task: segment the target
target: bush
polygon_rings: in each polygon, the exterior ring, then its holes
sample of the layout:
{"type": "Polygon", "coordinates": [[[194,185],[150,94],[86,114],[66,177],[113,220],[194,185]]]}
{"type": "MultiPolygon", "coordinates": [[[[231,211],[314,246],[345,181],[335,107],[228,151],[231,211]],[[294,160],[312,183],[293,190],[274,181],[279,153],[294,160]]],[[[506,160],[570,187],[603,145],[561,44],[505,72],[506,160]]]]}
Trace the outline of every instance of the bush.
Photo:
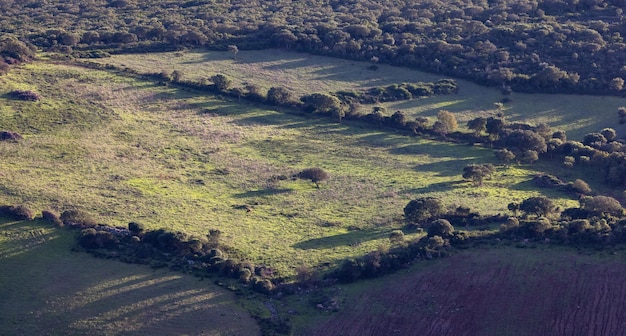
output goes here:
{"type": "Polygon", "coordinates": [[[37,101],[41,99],[41,95],[36,92],[27,90],[14,90],[10,92],[9,91],[9,96],[14,99],[26,101],[37,101]]]}
{"type": "Polygon", "coordinates": [[[136,235],[136,236],[140,235],[144,232],[145,228],[145,227],[143,224],[135,222],[131,222],[128,224],[128,228],[132,235],[136,235]]]}
{"type": "Polygon", "coordinates": [[[22,139],[23,138],[19,133],[11,131],[0,131],[0,141],[17,141],[22,139]]]}
{"type": "Polygon", "coordinates": [[[55,226],[60,227],[64,226],[64,224],[60,217],[57,213],[50,210],[46,210],[42,211],[42,219],[49,222],[53,223],[55,226]]]}
{"type": "Polygon", "coordinates": [[[67,210],[62,213],[60,217],[61,221],[66,225],[73,227],[80,227],[84,228],[93,227],[97,225],[97,223],[93,217],[89,214],[85,212],[78,210],[67,210]]]}
{"type": "Polygon", "coordinates": [[[321,182],[329,179],[331,177],[330,176],[327,172],[320,168],[314,167],[316,168],[309,168],[305,169],[296,175],[298,178],[311,180],[315,184],[318,189],[319,187],[319,182],[321,182]]]}
{"type": "Polygon", "coordinates": [[[34,212],[28,208],[22,205],[12,206],[6,205],[2,205],[4,206],[0,206],[0,216],[8,217],[15,220],[30,220],[34,219],[34,212]]]}
{"type": "Polygon", "coordinates": [[[404,211],[405,219],[410,223],[415,224],[423,222],[434,217],[438,216],[444,212],[443,204],[438,199],[430,197],[420,198],[411,201],[405,206],[404,211]]]}

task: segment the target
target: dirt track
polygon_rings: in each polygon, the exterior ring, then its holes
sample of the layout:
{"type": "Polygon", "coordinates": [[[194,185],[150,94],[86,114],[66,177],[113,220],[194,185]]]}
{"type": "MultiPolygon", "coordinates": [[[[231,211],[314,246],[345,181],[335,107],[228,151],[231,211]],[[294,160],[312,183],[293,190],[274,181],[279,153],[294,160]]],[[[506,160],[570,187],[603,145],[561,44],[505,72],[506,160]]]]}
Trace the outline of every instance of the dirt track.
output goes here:
{"type": "Polygon", "coordinates": [[[361,295],[348,300],[339,313],[307,335],[439,335],[490,335],[595,335],[626,335],[626,261],[620,261],[618,257],[605,258],[580,255],[575,252],[547,251],[528,249],[503,248],[491,250],[467,251],[439,261],[419,269],[391,276],[382,281],[377,280],[361,295]]]}

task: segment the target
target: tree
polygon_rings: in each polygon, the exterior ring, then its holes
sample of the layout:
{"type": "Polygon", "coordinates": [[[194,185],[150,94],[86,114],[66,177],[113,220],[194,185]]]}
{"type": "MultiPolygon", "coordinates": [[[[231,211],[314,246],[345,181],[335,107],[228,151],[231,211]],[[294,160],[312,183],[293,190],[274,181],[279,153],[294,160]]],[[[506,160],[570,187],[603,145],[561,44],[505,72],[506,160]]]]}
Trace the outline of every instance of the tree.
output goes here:
{"type": "Polygon", "coordinates": [[[622,124],[626,123],[626,107],[623,106],[618,108],[617,112],[619,119],[619,123],[622,124]]]}
{"type": "Polygon", "coordinates": [[[538,153],[545,153],[547,150],[547,146],[544,137],[530,130],[514,130],[507,135],[503,140],[507,148],[518,148],[522,151],[531,150],[535,151],[538,153]]]}
{"type": "Polygon", "coordinates": [[[312,168],[308,168],[303,170],[299,173],[297,175],[298,178],[311,180],[311,182],[315,183],[316,186],[319,190],[319,183],[327,180],[331,177],[330,176],[327,172],[320,168],[316,167],[312,168]]]}
{"type": "Polygon", "coordinates": [[[471,164],[464,167],[463,172],[463,178],[471,180],[475,186],[482,186],[483,181],[485,177],[492,175],[495,171],[495,167],[491,164],[471,164]]]}
{"type": "Polygon", "coordinates": [[[572,184],[572,189],[581,194],[587,194],[591,192],[592,191],[588,184],[583,180],[579,179],[576,179],[572,184]]]}
{"type": "Polygon", "coordinates": [[[306,108],[312,112],[331,113],[335,109],[339,108],[342,102],[335,96],[329,94],[321,93],[313,93],[313,94],[302,96],[301,101],[308,107],[306,108]]]}
{"type": "Polygon", "coordinates": [[[428,237],[439,236],[443,237],[447,237],[451,236],[454,231],[454,228],[448,220],[442,219],[437,219],[431,223],[428,227],[427,233],[428,237]]]}
{"type": "Polygon", "coordinates": [[[494,155],[501,161],[505,162],[505,164],[507,164],[513,160],[514,158],[515,160],[515,154],[511,151],[505,148],[502,149],[496,150],[495,149],[494,155]]]}
{"type": "Polygon", "coordinates": [[[607,141],[613,141],[615,140],[617,136],[616,131],[612,128],[605,128],[600,131],[601,136],[602,134],[606,140],[607,141]]]}
{"type": "Polygon", "coordinates": [[[443,206],[440,200],[435,198],[429,197],[419,198],[411,201],[405,206],[404,211],[405,219],[410,223],[414,224],[421,223],[434,217],[438,216],[444,212],[443,206]]]}
{"type": "Polygon", "coordinates": [[[177,82],[181,81],[183,77],[183,73],[182,72],[178,70],[174,70],[171,74],[171,78],[173,82],[177,82]]]}
{"type": "Polygon", "coordinates": [[[224,75],[221,74],[217,74],[210,77],[210,81],[212,81],[213,82],[216,89],[221,92],[225,92],[230,87],[232,83],[231,79],[224,75]]]}
{"type": "Polygon", "coordinates": [[[556,208],[553,202],[548,198],[544,196],[538,196],[534,197],[531,197],[523,201],[520,205],[519,209],[527,214],[533,214],[538,217],[545,216],[555,211],[556,208]]]}
{"type": "Polygon", "coordinates": [[[447,134],[456,130],[458,125],[456,118],[450,111],[442,110],[437,113],[437,118],[441,126],[439,127],[438,131],[442,134],[447,134]]]}
{"type": "Polygon", "coordinates": [[[527,150],[522,153],[521,160],[530,164],[531,164],[539,159],[537,151],[531,150],[527,150]]]}
{"type": "Polygon", "coordinates": [[[584,197],[581,201],[582,208],[589,211],[605,213],[618,214],[622,215],[623,209],[619,201],[614,198],[607,196],[595,196],[591,197],[584,197]]]}
{"type": "Polygon", "coordinates": [[[229,52],[233,54],[232,58],[235,59],[236,59],[237,54],[239,51],[238,47],[235,45],[228,45],[227,49],[228,51],[229,52]]]}
{"type": "Polygon", "coordinates": [[[499,134],[504,130],[506,124],[505,123],[503,119],[499,118],[489,117],[487,120],[486,127],[486,131],[489,135],[492,140],[495,140],[499,138],[499,134]]]}
{"type": "Polygon", "coordinates": [[[285,105],[291,102],[291,93],[283,87],[272,87],[268,90],[267,97],[267,103],[274,105],[285,105]]]}
{"type": "Polygon", "coordinates": [[[474,135],[475,137],[479,137],[482,132],[486,130],[487,120],[486,118],[482,117],[478,117],[469,121],[468,120],[467,126],[469,129],[474,130],[474,135]]]}

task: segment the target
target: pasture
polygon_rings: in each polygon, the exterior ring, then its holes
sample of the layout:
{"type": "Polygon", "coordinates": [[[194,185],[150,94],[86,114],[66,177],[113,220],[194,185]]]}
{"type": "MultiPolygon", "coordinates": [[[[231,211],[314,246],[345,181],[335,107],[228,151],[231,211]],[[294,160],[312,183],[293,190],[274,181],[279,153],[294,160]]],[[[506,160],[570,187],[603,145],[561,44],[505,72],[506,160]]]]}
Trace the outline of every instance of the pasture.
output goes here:
{"type": "Polygon", "coordinates": [[[1,220],[0,225],[0,276],[0,334],[5,335],[95,335],[144,335],[148,334],[169,335],[191,334],[196,335],[259,335],[259,328],[246,311],[237,305],[235,295],[213,284],[188,275],[160,270],[153,270],[146,266],[125,264],[120,262],[95,258],[87,254],[71,252],[71,248],[74,244],[74,231],[52,228],[49,224],[41,221],[13,221],[1,220]]]}
{"type": "MultiPolygon", "coordinates": [[[[6,92],[19,86],[38,91],[44,98],[37,102],[25,102],[2,98],[0,128],[21,132],[25,138],[18,143],[0,142],[2,204],[24,204],[38,211],[50,208],[59,211],[74,208],[91,212],[99,222],[124,226],[130,221],[139,221],[151,228],[166,228],[203,236],[210,229],[222,230],[225,243],[253,262],[272,266],[282,275],[293,275],[297,266],[331,266],[347,257],[358,256],[389,244],[388,233],[403,226],[402,209],[413,198],[427,196],[439,197],[449,207],[466,206],[485,214],[506,213],[507,203],[543,193],[565,207],[578,204],[567,195],[548,190],[536,190],[530,181],[534,172],[547,166],[500,167],[493,178],[478,188],[460,178],[465,164],[495,162],[492,150],[484,148],[431,141],[368,128],[279,112],[260,107],[127,78],[104,72],[42,62],[24,66],[3,77],[0,90],[6,92]],[[330,172],[331,178],[318,189],[308,181],[290,179],[294,173],[315,165],[330,172]],[[251,211],[241,210],[246,205],[251,211]]],[[[417,237],[417,233],[407,232],[408,238],[417,237]]]]}
{"type": "MultiPolygon", "coordinates": [[[[346,60],[274,49],[255,51],[240,51],[234,60],[231,52],[196,50],[177,52],[127,55],[114,55],[110,58],[96,59],[100,63],[126,67],[142,72],[181,71],[185,80],[196,80],[205,79],[215,74],[223,74],[231,78],[235,87],[249,82],[268,90],[271,86],[281,86],[289,89],[297,97],[314,92],[329,92],[364,89],[408,82],[431,82],[445,77],[415,70],[379,64],[377,71],[368,70],[370,63],[346,60]]],[[[571,139],[581,140],[585,134],[598,131],[606,127],[612,127],[622,136],[626,134],[626,125],[618,125],[617,108],[626,105],[626,99],[618,97],[551,94],[533,94],[513,93],[511,102],[506,104],[501,112],[494,104],[502,99],[500,88],[486,87],[458,79],[460,94],[447,96],[437,96],[383,104],[391,114],[399,109],[414,117],[421,116],[434,118],[439,110],[446,109],[456,114],[460,125],[477,116],[489,116],[503,112],[507,120],[535,123],[547,123],[555,129],[565,130],[571,139]]],[[[361,106],[362,112],[370,112],[373,106],[361,106]]]]}

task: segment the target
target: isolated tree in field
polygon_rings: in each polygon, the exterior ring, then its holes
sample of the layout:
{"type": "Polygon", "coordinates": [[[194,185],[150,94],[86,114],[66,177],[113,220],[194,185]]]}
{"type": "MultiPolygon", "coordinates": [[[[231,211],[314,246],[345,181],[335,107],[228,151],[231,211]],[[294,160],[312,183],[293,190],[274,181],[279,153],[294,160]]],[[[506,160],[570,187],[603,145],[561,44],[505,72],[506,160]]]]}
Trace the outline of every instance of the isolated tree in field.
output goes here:
{"type": "Polygon", "coordinates": [[[239,51],[238,47],[235,45],[228,45],[227,50],[228,48],[228,52],[229,52],[233,55],[232,58],[235,59],[236,59],[237,54],[239,51]]]}
{"type": "Polygon", "coordinates": [[[583,209],[594,212],[608,213],[613,214],[617,214],[622,215],[623,209],[619,201],[614,198],[607,196],[594,196],[592,197],[585,197],[580,201],[583,209]]]}
{"type": "Polygon", "coordinates": [[[463,171],[463,175],[462,175],[464,179],[472,180],[474,186],[482,186],[484,178],[492,175],[495,171],[495,167],[491,164],[471,164],[464,167],[463,171]]]}
{"type": "Polygon", "coordinates": [[[210,81],[213,82],[216,89],[221,92],[226,92],[224,91],[228,90],[232,83],[231,79],[224,75],[220,74],[217,74],[210,77],[210,81]]]}
{"type": "Polygon", "coordinates": [[[405,219],[410,223],[417,224],[441,215],[444,211],[444,207],[440,200],[435,198],[429,197],[419,198],[411,201],[405,206],[404,211],[405,219]]]}
{"type": "Polygon", "coordinates": [[[487,120],[486,118],[482,117],[478,117],[469,121],[468,120],[467,127],[470,129],[474,131],[474,136],[478,137],[480,136],[482,132],[486,130],[487,120]]]}
{"type": "Polygon", "coordinates": [[[535,197],[531,197],[525,200],[520,204],[519,209],[527,214],[533,214],[538,217],[545,216],[549,214],[554,212],[556,208],[553,202],[548,198],[544,196],[537,196],[535,197]]]}
{"type": "Polygon", "coordinates": [[[455,116],[450,111],[442,110],[437,113],[437,118],[440,125],[436,131],[438,131],[442,134],[447,134],[452,132],[456,130],[458,126],[457,120],[455,116]]]}
{"type": "Polygon", "coordinates": [[[311,180],[311,182],[315,183],[316,186],[319,190],[319,183],[327,180],[331,177],[330,176],[327,172],[320,168],[316,167],[312,168],[308,168],[303,170],[299,173],[297,175],[298,178],[303,179],[311,180]]]}
{"type": "Polygon", "coordinates": [[[438,236],[445,237],[449,237],[454,232],[454,228],[448,220],[442,219],[437,219],[431,223],[428,227],[427,233],[429,237],[438,236]]]}
{"type": "Polygon", "coordinates": [[[174,70],[171,74],[171,80],[174,82],[180,82],[183,78],[183,74],[182,72],[178,70],[174,70]]]}
{"type": "Polygon", "coordinates": [[[274,105],[285,105],[291,102],[291,93],[287,89],[280,87],[272,87],[268,90],[267,97],[267,103],[274,105]]]}

